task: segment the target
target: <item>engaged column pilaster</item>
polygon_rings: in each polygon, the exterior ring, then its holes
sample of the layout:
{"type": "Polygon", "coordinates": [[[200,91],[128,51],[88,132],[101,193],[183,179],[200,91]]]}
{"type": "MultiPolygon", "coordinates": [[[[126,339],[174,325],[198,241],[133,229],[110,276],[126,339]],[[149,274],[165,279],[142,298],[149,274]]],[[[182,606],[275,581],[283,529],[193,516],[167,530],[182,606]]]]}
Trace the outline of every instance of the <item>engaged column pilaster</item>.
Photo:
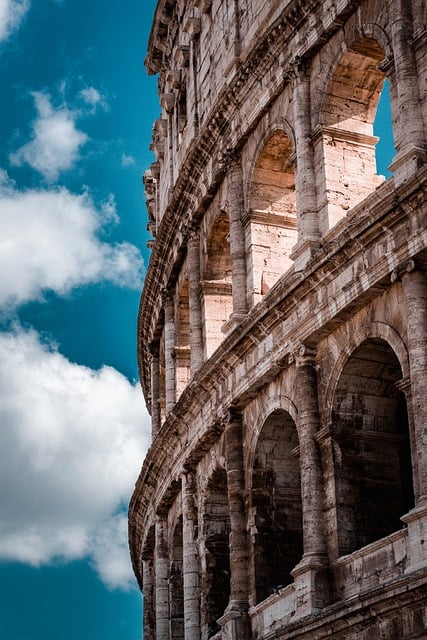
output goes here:
{"type": "Polygon", "coordinates": [[[156,521],[155,530],[155,603],[156,625],[156,640],[169,640],[169,563],[167,543],[167,522],[166,518],[162,516],[158,516],[156,521]]]}
{"type": "Polygon", "coordinates": [[[196,493],[196,488],[194,476],[191,472],[186,471],[181,475],[182,489],[183,521],[183,578],[184,600],[184,620],[185,640],[200,640],[200,597],[199,574],[199,558],[196,538],[197,524],[196,493]]]}
{"type": "Polygon", "coordinates": [[[193,376],[199,370],[203,363],[204,359],[203,330],[201,304],[200,258],[200,233],[198,229],[191,231],[188,243],[188,274],[189,296],[190,334],[190,346],[191,372],[193,376]]]}

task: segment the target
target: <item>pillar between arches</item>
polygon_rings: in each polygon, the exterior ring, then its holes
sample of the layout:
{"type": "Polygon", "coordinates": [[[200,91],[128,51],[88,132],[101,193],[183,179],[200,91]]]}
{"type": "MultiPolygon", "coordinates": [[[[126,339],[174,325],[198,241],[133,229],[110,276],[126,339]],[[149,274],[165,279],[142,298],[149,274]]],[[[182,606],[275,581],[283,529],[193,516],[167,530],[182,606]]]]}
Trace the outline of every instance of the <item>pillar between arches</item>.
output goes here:
{"type": "Polygon", "coordinates": [[[230,326],[225,328],[233,328],[236,323],[240,322],[241,318],[246,315],[248,309],[247,294],[245,233],[241,218],[244,210],[243,181],[243,174],[240,156],[233,156],[230,159],[227,177],[227,197],[230,226],[230,248],[232,267],[232,284],[233,312],[230,326]]]}
{"type": "Polygon", "coordinates": [[[144,597],[143,614],[143,633],[145,640],[155,640],[155,621],[154,600],[155,578],[154,563],[152,557],[143,558],[143,589],[142,589],[144,597]]]}
{"type": "Polygon", "coordinates": [[[193,376],[202,366],[204,359],[203,328],[201,305],[201,300],[200,259],[200,233],[199,229],[191,229],[188,244],[188,275],[189,297],[190,333],[190,348],[191,370],[193,376]]]}
{"type": "Polygon", "coordinates": [[[248,607],[248,552],[245,505],[244,500],[244,473],[242,423],[242,417],[240,411],[231,408],[228,418],[228,423],[225,430],[225,451],[229,510],[230,516],[230,537],[229,541],[230,553],[230,597],[229,604],[224,614],[218,621],[227,640],[240,640],[248,637],[249,630],[248,607]]]}
{"type": "Polygon", "coordinates": [[[169,413],[174,407],[176,400],[176,374],[175,351],[175,309],[173,292],[166,290],[163,293],[163,302],[165,318],[164,332],[165,352],[165,405],[166,413],[169,413]]]}
{"type": "Polygon", "coordinates": [[[396,140],[397,156],[389,168],[394,174],[394,180],[396,187],[413,175],[427,160],[425,133],[419,98],[418,76],[412,41],[412,18],[410,14],[410,4],[405,0],[396,0],[393,11],[392,38],[398,102],[399,122],[399,132],[396,140]]]}
{"type": "Polygon", "coordinates": [[[295,355],[296,367],[296,378],[295,383],[298,410],[300,463],[304,553],[301,561],[291,572],[295,581],[297,607],[301,615],[311,614],[330,603],[330,590],[327,572],[328,560],[323,514],[322,474],[318,447],[315,437],[320,427],[318,403],[317,375],[315,365],[315,350],[302,344],[295,355]]]}
{"type": "Polygon", "coordinates": [[[160,346],[158,341],[150,343],[151,365],[151,419],[152,441],[156,437],[160,429],[161,423],[160,396],[160,346]]]}
{"type": "Polygon", "coordinates": [[[156,628],[156,640],[169,640],[169,563],[167,539],[167,518],[164,516],[157,516],[155,527],[155,606],[156,628]]]}
{"type": "Polygon", "coordinates": [[[189,471],[185,471],[181,474],[182,492],[183,518],[183,580],[184,602],[184,630],[185,640],[200,640],[200,597],[199,574],[199,560],[196,536],[197,528],[197,513],[195,500],[196,492],[196,488],[194,474],[189,471]]]}
{"type": "Polygon", "coordinates": [[[290,76],[293,85],[294,97],[293,101],[294,111],[294,126],[296,150],[296,196],[298,241],[293,249],[290,257],[294,261],[296,271],[301,270],[320,246],[321,236],[319,226],[316,190],[316,180],[313,149],[311,137],[312,128],[311,121],[310,76],[310,64],[305,60],[299,59],[294,62],[290,76]]]}

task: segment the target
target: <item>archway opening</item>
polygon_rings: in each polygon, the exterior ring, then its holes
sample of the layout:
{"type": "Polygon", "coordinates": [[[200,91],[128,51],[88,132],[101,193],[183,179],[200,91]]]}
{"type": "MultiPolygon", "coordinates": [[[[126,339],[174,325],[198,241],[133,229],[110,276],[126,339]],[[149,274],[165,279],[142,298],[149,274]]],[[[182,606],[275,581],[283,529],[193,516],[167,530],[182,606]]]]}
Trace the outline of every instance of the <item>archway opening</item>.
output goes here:
{"type": "Polygon", "coordinates": [[[342,56],[330,81],[321,117],[321,127],[314,141],[317,167],[323,167],[324,183],[322,190],[324,197],[320,218],[323,233],[336,224],[349,210],[360,202],[373,191],[385,178],[376,174],[376,145],[379,139],[374,136],[373,126],[379,100],[385,81],[385,75],[378,65],[385,57],[385,53],[379,44],[372,38],[364,38],[354,42],[342,56]]]}
{"type": "Polygon", "coordinates": [[[385,341],[373,338],[366,341],[354,351],[345,364],[336,389],[333,404],[333,429],[336,446],[335,476],[338,546],[339,555],[344,555],[402,528],[400,517],[414,506],[414,500],[408,418],[405,396],[396,384],[402,377],[401,367],[395,353],[385,341]]]}
{"type": "Polygon", "coordinates": [[[299,460],[298,453],[298,436],[294,421],[286,411],[277,410],[268,417],[262,428],[256,448],[252,477],[251,498],[251,505],[253,528],[254,567],[256,602],[261,602],[278,588],[293,582],[291,571],[301,559],[303,551],[302,511],[299,460]]]}
{"type": "Polygon", "coordinates": [[[249,268],[253,280],[251,289],[254,293],[253,304],[257,302],[286,271],[292,264],[289,254],[297,241],[295,175],[292,163],[293,148],[289,138],[282,130],[277,130],[269,136],[259,154],[255,166],[250,189],[250,224],[249,268]]]}
{"type": "Polygon", "coordinates": [[[230,230],[229,218],[226,212],[220,211],[216,218],[208,238],[206,249],[206,259],[203,272],[204,334],[204,340],[206,347],[206,356],[209,357],[221,343],[224,337],[222,328],[229,318],[233,310],[232,293],[232,270],[230,246],[229,240],[230,230]]]}
{"type": "Polygon", "coordinates": [[[169,580],[170,623],[170,636],[171,640],[184,640],[184,604],[183,581],[183,524],[181,515],[178,521],[173,532],[169,580]]]}
{"type": "Polygon", "coordinates": [[[205,600],[202,604],[202,626],[205,632],[203,636],[210,638],[220,630],[217,620],[222,616],[228,604],[230,595],[230,560],[229,545],[230,523],[228,504],[227,477],[224,468],[215,472],[210,480],[207,490],[203,523],[203,535],[205,542],[205,551],[202,570],[202,596],[205,600]]]}

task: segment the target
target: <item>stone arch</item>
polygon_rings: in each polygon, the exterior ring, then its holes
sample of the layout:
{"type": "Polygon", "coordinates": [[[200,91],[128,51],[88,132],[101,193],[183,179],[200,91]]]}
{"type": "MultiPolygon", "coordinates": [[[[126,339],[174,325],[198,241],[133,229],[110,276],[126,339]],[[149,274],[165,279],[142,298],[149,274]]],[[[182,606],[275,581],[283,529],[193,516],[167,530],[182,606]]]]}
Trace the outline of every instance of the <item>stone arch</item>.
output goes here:
{"type": "Polygon", "coordinates": [[[184,640],[184,603],[183,580],[183,518],[180,516],[174,528],[172,536],[171,547],[169,581],[170,624],[170,636],[175,640],[184,640]]]}
{"type": "Polygon", "coordinates": [[[298,413],[297,408],[293,401],[286,395],[272,395],[267,397],[263,404],[262,409],[259,413],[255,422],[248,431],[249,433],[247,461],[247,466],[248,472],[247,477],[249,485],[252,483],[252,471],[254,464],[254,460],[257,442],[263,426],[270,414],[275,412],[281,410],[289,414],[298,429],[298,413]]]}
{"type": "Polygon", "coordinates": [[[296,425],[290,414],[282,409],[275,409],[266,419],[259,434],[254,453],[250,491],[250,516],[253,565],[252,571],[254,601],[258,604],[277,589],[293,582],[291,571],[301,559],[303,552],[302,510],[298,444],[299,443],[296,425]]]}
{"type": "Polygon", "coordinates": [[[232,270],[230,244],[229,240],[230,232],[230,225],[229,216],[224,210],[220,210],[216,215],[207,240],[205,261],[203,267],[203,279],[202,283],[203,289],[204,334],[204,341],[206,352],[207,359],[223,340],[222,327],[229,318],[233,310],[232,291],[232,270]]]}
{"type": "Polygon", "coordinates": [[[348,331],[340,344],[339,352],[340,354],[330,372],[329,382],[325,394],[325,406],[329,408],[326,417],[326,423],[329,424],[332,420],[332,410],[333,400],[340,375],[344,367],[345,363],[354,351],[364,342],[369,339],[379,339],[389,344],[398,359],[402,374],[402,379],[409,378],[409,358],[406,346],[399,334],[392,326],[386,323],[378,321],[373,321],[367,325],[363,323],[359,323],[359,332],[348,331]]]}
{"type": "Polygon", "coordinates": [[[191,377],[190,358],[190,326],[189,303],[189,292],[188,279],[186,276],[182,282],[178,294],[176,317],[175,350],[176,374],[176,388],[177,398],[179,398],[182,392],[188,383],[191,377]]]}
{"type": "Polygon", "coordinates": [[[257,303],[261,298],[292,264],[289,255],[297,240],[296,202],[294,160],[294,152],[295,146],[291,129],[286,122],[287,126],[271,129],[259,143],[252,167],[248,188],[248,213],[246,234],[248,247],[248,271],[252,279],[249,290],[253,292],[253,304],[257,303]]]}
{"type": "Polygon", "coordinates": [[[331,48],[331,65],[326,77],[323,99],[320,105],[319,125],[315,129],[313,139],[316,165],[323,169],[318,175],[318,189],[320,196],[320,224],[323,235],[343,217],[349,209],[355,206],[374,190],[385,178],[376,174],[376,162],[375,149],[378,139],[373,134],[373,125],[380,96],[385,80],[385,74],[379,66],[391,50],[388,41],[383,31],[375,25],[366,25],[362,28],[355,29],[353,39],[346,42],[337,38],[335,48],[331,48]],[[341,48],[337,50],[339,43],[341,48]]]}
{"type": "Polygon", "coordinates": [[[201,538],[202,542],[201,565],[201,607],[202,617],[201,621],[202,637],[208,638],[216,634],[220,629],[217,621],[223,614],[228,604],[230,595],[230,556],[229,549],[230,519],[229,515],[227,475],[224,467],[217,467],[209,479],[205,488],[205,496],[203,501],[201,538]]]}
{"type": "Polygon", "coordinates": [[[388,342],[379,337],[368,337],[347,358],[340,372],[333,396],[331,433],[334,443],[334,471],[338,556],[350,553],[401,528],[400,517],[413,506],[414,500],[408,416],[405,397],[397,384],[402,378],[402,370],[398,357],[388,342]]]}

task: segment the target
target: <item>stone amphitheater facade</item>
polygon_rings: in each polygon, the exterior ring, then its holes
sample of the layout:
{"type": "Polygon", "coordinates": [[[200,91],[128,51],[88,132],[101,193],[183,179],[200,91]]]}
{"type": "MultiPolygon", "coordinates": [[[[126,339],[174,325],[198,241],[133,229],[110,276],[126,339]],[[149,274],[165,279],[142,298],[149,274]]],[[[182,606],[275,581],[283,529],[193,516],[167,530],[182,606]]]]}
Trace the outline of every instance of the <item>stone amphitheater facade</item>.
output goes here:
{"type": "Polygon", "coordinates": [[[161,116],[154,124],[152,146],[156,159],[144,177],[153,247],[138,319],[138,353],[141,382],[152,420],[152,442],[135,487],[129,510],[129,538],[133,567],[144,596],[144,640],[402,639],[427,638],[427,154],[427,10],[425,0],[158,0],[145,63],[150,74],[158,74],[161,116]],[[389,87],[395,152],[388,180],[376,174],[374,120],[384,83],[389,87]]]}

